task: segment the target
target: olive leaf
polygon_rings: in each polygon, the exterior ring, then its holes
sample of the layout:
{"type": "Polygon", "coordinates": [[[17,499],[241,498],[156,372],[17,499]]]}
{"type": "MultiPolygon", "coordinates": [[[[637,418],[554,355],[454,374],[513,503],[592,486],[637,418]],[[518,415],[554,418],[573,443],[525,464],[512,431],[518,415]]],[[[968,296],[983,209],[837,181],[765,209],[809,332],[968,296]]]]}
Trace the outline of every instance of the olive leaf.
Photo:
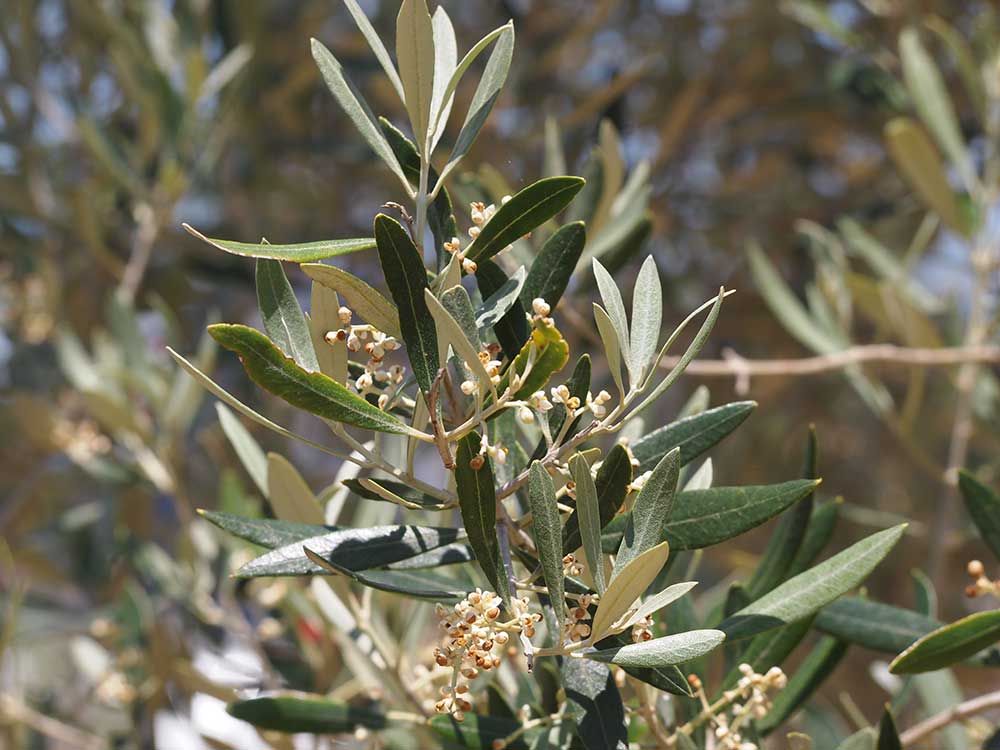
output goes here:
{"type": "Polygon", "coordinates": [[[359,708],[323,697],[284,696],[278,695],[238,701],[229,704],[226,709],[231,716],[247,722],[260,729],[289,733],[339,734],[354,731],[359,728],[378,730],[385,728],[390,723],[383,713],[359,708]]]}
{"type": "Polygon", "coordinates": [[[588,462],[579,452],[570,457],[569,467],[575,485],[576,509],[583,549],[597,592],[603,596],[605,589],[603,558],[601,547],[601,521],[597,489],[588,462]]]}
{"type": "Polygon", "coordinates": [[[953,665],[1000,641],[1000,609],[974,613],[925,635],[911,645],[891,662],[889,668],[894,674],[909,674],[933,671],[953,665]]]}
{"type": "Polygon", "coordinates": [[[526,309],[530,309],[533,299],[542,298],[554,309],[562,297],[585,246],[587,237],[584,222],[577,221],[564,225],[546,240],[538,254],[532,262],[530,271],[524,281],[521,300],[526,309]]]}
{"type": "Polygon", "coordinates": [[[395,305],[364,281],[337,267],[321,264],[305,264],[300,267],[311,279],[327,288],[336,292],[342,297],[349,308],[374,327],[395,338],[402,338],[399,315],[395,305]]]}
{"type": "Polygon", "coordinates": [[[718,647],[726,639],[723,631],[707,629],[690,631],[614,648],[583,653],[586,658],[598,661],[610,663],[625,667],[652,668],[678,665],[703,656],[718,647]]]}
{"type": "Polygon", "coordinates": [[[310,330],[294,292],[285,274],[280,261],[264,259],[257,259],[255,278],[258,303],[265,329],[270,339],[288,356],[309,372],[320,370],[310,330]]]}
{"type": "Polygon", "coordinates": [[[631,444],[632,453],[639,462],[637,470],[639,474],[652,469],[667,453],[675,448],[680,448],[680,466],[688,464],[714,446],[741,424],[758,405],[753,401],[741,401],[731,403],[688,416],[645,434],[631,444]]]}
{"type": "Polygon", "coordinates": [[[207,237],[185,222],[182,227],[194,236],[215,247],[226,252],[244,257],[301,263],[317,261],[375,248],[374,238],[357,238],[293,244],[246,243],[207,237]]]}
{"type": "Polygon", "coordinates": [[[633,383],[641,383],[648,373],[657,350],[662,318],[662,292],[658,269],[653,256],[648,256],[644,262],[634,284],[628,363],[630,378],[633,383]]]}
{"type": "Polygon", "coordinates": [[[565,607],[562,544],[562,527],[553,482],[547,471],[539,461],[533,461],[530,467],[528,497],[529,505],[532,515],[531,531],[536,544],[543,576],[560,629],[565,618],[565,607]]]}
{"type": "Polygon", "coordinates": [[[608,585],[607,589],[603,592],[592,622],[592,640],[599,640],[606,635],[620,618],[627,613],[633,604],[646,590],[658,576],[669,555],[669,543],[662,542],[633,559],[608,585]]]}
{"type": "Polygon", "coordinates": [[[396,50],[405,103],[413,132],[422,153],[429,138],[429,123],[431,114],[435,73],[435,56],[434,25],[425,0],[402,0],[396,23],[396,50]]]}
{"type": "Polygon", "coordinates": [[[268,453],[267,458],[267,496],[276,517],[280,519],[306,524],[321,525],[324,520],[323,508],[298,471],[287,459],[276,453],[268,453]]]}
{"type": "Polygon", "coordinates": [[[680,467],[679,462],[680,448],[675,448],[663,458],[646,481],[635,500],[624,529],[622,541],[617,554],[612,575],[612,582],[635,559],[660,542],[663,524],[669,521],[676,493],[680,467]]]}
{"type": "Polygon", "coordinates": [[[216,403],[216,412],[223,431],[250,477],[259,490],[266,495],[267,491],[267,457],[256,440],[246,428],[224,404],[216,403]]]}

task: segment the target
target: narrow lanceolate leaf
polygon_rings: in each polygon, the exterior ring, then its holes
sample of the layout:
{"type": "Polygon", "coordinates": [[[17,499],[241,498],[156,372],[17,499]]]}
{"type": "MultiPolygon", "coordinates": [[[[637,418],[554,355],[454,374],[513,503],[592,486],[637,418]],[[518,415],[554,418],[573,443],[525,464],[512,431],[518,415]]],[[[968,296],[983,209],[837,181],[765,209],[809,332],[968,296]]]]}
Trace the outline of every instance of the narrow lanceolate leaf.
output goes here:
{"type": "Polygon", "coordinates": [[[678,665],[700,657],[712,651],[726,639],[723,631],[707,629],[690,631],[614,648],[585,653],[586,658],[614,664],[625,667],[643,667],[648,668],[678,665]]]}
{"type": "Polygon", "coordinates": [[[430,122],[431,128],[431,141],[429,153],[432,153],[444,131],[452,107],[454,96],[446,96],[448,84],[454,74],[458,64],[457,40],[453,24],[443,6],[439,5],[432,16],[435,60],[430,122]]]}
{"type": "Polygon", "coordinates": [[[539,390],[543,390],[553,374],[561,370],[569,359],[569,346],[558,329],[554,326],[538,321],[529,339],[504,373],[497,390],[502,393],[506,390],[512,371],[524,376],[521,385],[514,395],[514,399],[526,399],[539,390]]]}
{"type": "Polygon", "coordinates": [[[631,363],[630,339],[628,320],[621,292],[611,275],[595,257],[592,262],[594,276],[606,311],[616,334],[620,351],[627,366],[631,363]]]}
{"type": "Polygon", "coordinates": [[[836,528],[840,508],[843,503],[842,498],[836,498],[831,500],[815,504],[805,535],[787,574],[787,578],[807,570],[816,561],[831,539],[836,528]]]}
{"type": "Polygon", "coordinates": [[[887,703],[879,724],[878,737],[876,750],[903,750],[903,745],[899,735],[893,714],[887,703]]]}
{"type": "MultiPolygon", "coordinates": [[[[724,289],[720,289],[719,295],[711,306],[707,315],[701,327],[679,360],[663,379],[646,396],[633,413],[638,413],[652,404],[676,382],[690,363],[700,352],[704,346],[718,318],[722,303],[727,294],[724,289]]],[[[690,315],[682,323],[669,337],[654,360],[653,367],[643,386],[651,385],[656,375],[656,369],[663,356],[685,327],[704,306],[703,306],[690,315]]]]}
{"type": "Polygon", "coordinates": [[[330,572],[325,568],[312,562],[302,548],[307,548],[328,563],[354,571],[381,567],[412,558],[452,543],[459,539],[459,531],[449,528],[391,525],[362,528],[341,528],[304,539],[300,539],[276,548],[246,564],[236,573],[237,577],[321,575],[330,572]]]}
{"type": "Polygon", "coordinates": [[[959,475],[959,487],[969,514],[983,539],[995,556],[1000,557],[1000,495],[968,473],[963,471],[959,475]]]}
{"type": "Polygon", "coordinates": [[[338,293],[353,312],[366,322],[389,335],[398,338],[402,337],[398,312],[394,304],[365,282],[340,268],[322,264],[305,264],[300,268],[314,281],[338,293]]]}
{"type": "Polygon", "coordinates": [[[633,293],[631,328],[629,369],[632,382],[637,384],[642,382],[653,362],[659,339],[662,316],[662,292],[658,269],[652,255],[648,256],[641,268],[636,280],[633,293]]]}
{"type": "Polygon", "coordinates": [[[267,458],[260,446],[247,429],[225,405],[217,402],[216,410],[221,427],[244,467],[259,490],[266,495],[267,491],[267,458]]]}
{"type": "Polygon", "coordinates": [[[505,316],[512,309],[514,302],[518,300],[526,280],[526,272],[522,265],[517,271],[498,288],[487,296],[475,312],[476,325],[481,329],[491,327],[505,316]]]}
{"type": "Polygon", "coordinates": [[[974,173],[966,146],[962,137],[957,117],[943,79],[933,60],[921,43],[918,31],[911,27],[900,32],[899,49],[905,83],[911,95],[913,104],[920,117],[933,134],[944,152],[971,185],[975,182],[974,173]]]}
{"type": "MultiPolygon", "coordinates": [[[[475,378],[483,394],[488,390],[496,391],[491,379],[478,355],[478,335],[473,332],[477,339],[476,346],[470,340],[462,326],[447,310],[441,300],[435,297],[429,288],[424,288],[425,304],[436,325],[436,331],[441,343],[452,348],[457,356],[462,359],[468,370],[475,378]]],[[[453,288],[466,296],[464,300],[468,301],[467,294],[461,286],[453,288]]],[[[469,310],[471,318],[471,304],[469,310]]]]}
{"type": "Polygon", "coordinates": [[[598,640],[606,635],[621,618],[628,613],[634,602],[640,597],[656,578],[669,556],[669,543],[663,542],[632,560],[611,582],[602,594],[592,622],[592,639],[598,640]]]}
{"type": "Polygon", "coordinates": [[[320,371],[342,384],[346,384],[349,372],[349,354],[346,341],[333,338],[327,341],[327,334],[339,330],[343,327],[339,317],[340,301],[336,292],[314,280],[311,284],[309,325],[320,371]]]}
{"type": "Polygon", "coordinates": [[[644,600],[631,618],[626,622],[626,626],[630,626],[641,620],[658,612],[684,595],[697,585],[696,581],[673,584],[662,591],[644,600]]]}
{"type": "Polygon", "coordinates": [[[511,593],[507,576],[500,554],[496,525],[497,513],[494,477],[490,457],[480,454],[481,437],[476,431],[464,436],[458,445],[455,473],[456,486],[463,522],[468,536],[468,540],[484,573],[492,586],[509,608],[511,593]],[[484,461],[478,469],[473,466],[473,459],[484,461]]]}
{"type": "Polygon", "coordinates": [[[375,501],[392,502],[401,506],[413,508],[439,509],[442,505],[442,500],[422,492],[405,483],[381,478],[376,479],[368,478],[360,479],[344,479],[342,484],[361,497],[375,501]]]}
{"type": "Polygon", "coordinates": [[[181,225],[192,235],[223,251],[239,256],[299,263],[320,261],[329,258],[375,248],[374,238],[359,238],[323,241],[295,244],[246,243],[206,237],[188,224],[181,225]]]}
{"type": "Polygon", "coordinates": [[[259,259],[256,264],[256,287],[258,303],[265,329],[270,339],[288,356],[306,370],[313,372],[320,370],[314,348],[310,330],[294,292],[285,274],[280,261],[259,259]]]}
{"type": "Polygon", "coordinates": [[[565,175],[566,177],[544,178],[522,189],[498,209],[476,238],[465,251],[467,257],[478,262],[492,257],[512,243],[537,228],[556,215],[566,207],[584,184],[584,179],[565,175]]]}
{"type": "Polygon", "coordinates": [[[332,575],[344,575],[362,586],[406,597],[440,602],[461,600],[465,595],[465,585],[447,577],[423,570],[377,570],[355,571],[328,561],[311,551],[308,546],[303,545],[302,549],[311,561],[332,575]]]}
{"type": "Polygon", "coordinates": [[[933,671],[953,665],[1000,641],[1000,609],[973,614],[942,627],[922,637],[894,659],[890,666],[890,671],[896,674],[910,674],[933,671]]]}
{"type": "Polygon", "coordinates": [[[433,23],[425,0],[403,0],[397,17],[396,30],[396,50],[406,105],[413,131],[422,152],[427,141],[433,94],[435,58],[433,23]]]}
{"type": "Polygon", "coordinates": [[[894,655],[898,655],[919,639],[944,625],[940,621],[913,611],[857,597],[842,597],[821,609],[814,622],[815,628],[842,641],[870,649],[894,655]]]}
{"type": "Polygon", "coordinates": [[[407,180],[393,152],[378,126],[377,120],[358,91],[346,76],[339,62],[327,48],[314,38],[311,42],[312,54],[329,89],[362,136],[373,150],[389,167],[398,178],[407,186],[407,180]]]}
{"type": "Polygon", "coordinates": [[[580,535],[588,567],[598,593],[604,595],[605,589],[603,558],[601,547],[601,522],[597,491],[588,462],[579,452],[571,457],[569,465],[575,486],[577,506],[576,510],[578,519],[580,535]]]}
{"type": "Polygon", "coordinates": [[[211,336],[222,346],[238,354],[250,378],[257,384],[291,404],[318,416],[369,430],[398,434],[408,434],[409,428],[394,417],[380,410],[329,377],[320,373],[308,373],[282,354],[269,339],[257,330],[242,325],[216,324],[207,328],[211,336]]]}
{"type": "MultiPolygon", "coordinates": [[[[632,677],[674,695],[693,697],[693,691],[683,672],[675,665],[652,667],[623,666],[624,671],[632,677]]],[[[621,633],[607,637],[595,644],[597,651],[609,651],[633,644],[631,632],[627,630],[621,633]]]]}
{"type": "Polygon", "coordinates": [[[401,100],[405,102],[405,95],[399,75],[383,42],[356,0],[344,0],[345,5],[365,38],[401,100]]]}
{"type": "Polygon", "coordinates": [[[613,321],[609,313],[602,307],[594,302],[593,307],[595,321],[602,343],[609,370],[616,386],[623,398],[626,392],[621,371],[622,358],[623,354],[620,340],[613,321]]]}
{"type": "Polygon", "coordinates": [[[542,298],[554,309],[565,292],[572,274],[580,258],[586,243],[586,230],[583,221],[578,221],[563,226],[548,238],[531,265],[531,269],[526,278],[521,296],[522,304],[530,309],[532,301],[537,298],[542,298]]]}
{"type": "Polygon", "coordinates": [[[584,748],[588,750],[628,750],[628,729],[625,723],[624,705],[610,670],[603,664],[590,660],[570,658],[564,660],[561,675],[569,709],[568,713],[584,748]]]}
{"type": "Polygon", "coordinates": [[[743,638],[796,621],[812,614],[862,582],[900,539],[906,528],[905,523],[870,536],[805,572],[794,577],[725,620],[720,627],[730,639],[743,638]]]}
{"type": "Polygon", "coordinates": [[[276,517],[282,520],[318,525],[322,524],[324,520],[323,508],[300,474],[288,460],[276,453],[268,453],[267,458],[267,496],[276,517]]]}
{"type": "Polygon", "coordinates": [[[544,579],[560,628],[565,618],[565,608],[562,545],[562,528],[552,479],[542,464],[536,461],[531,464],[529,478],[528,497],[532,518],[531,530],[536,545],[544,579]]]}
{"type": "Polygon", "coordinates": [[[968,233],[968,226],[947,178],[946,166],[922,127],[910,118],[900,117],[892,120],[885,126],[885,138],[889,153],[897,167],[928,208],[933,211],[952,229],[963,234],[968,233]]]}
{"type": "MultiPolygon", "coordinates": [[[[741,534],[769,520],[809,494],[819,482],[809,480],[797,480],[773,485],[734,487],[716,487],[705,490],[688,490],[678,494],[670,519],[663,525],[662,538],[669,542],[675,551],[698,549],[716,544],[741,534]]],[[[628,516],[622,514],[608,524],[601,539],[605,551],[614,552],[620,543],[628,516]]]]}
{"type": "MultiPolygon", "coordinates": [[[[514,295],[506,309],[491,325],[505,356],[511,361],[516,357],[531,334],[531,328],[527,320],[526,311],[518,297],[514,295]]],[[[511,281],[500,267],[492,261],[480,261],[475,275],[482,296],[488,300],[493,300],[501,295],[505,297],[511,281]]],[[[500,304],[506,304],[506,299],[500,304]]]]}
{"type": "Polygon", "coordinates": [[[227,705],[227,711],[231,716],[247,722],[260,729],[289,733],[340,734],[362,728],[378,730],[386,728],[388,721],[384,715],[374,711],[353,707],[344,703],[330,700],[320,696],[308,697],[297,695],[264,697],[234,702],[227,705]]]}
{"type": "Polygon", "coordinates": [[[762,735],[767,735],[783,724],[813,693],[825,680],[841,661],[847,649],[847,644],[830,637],[824,637],[812,650],[788,681],[786,687],[776,694],[772,708],[758,724],[758,728],[762,735]]]}
{"type": "MultiPolygon", "coordinates": [[[[627,450],[620,444],[615,444],[607,454],[598,470],[595,482],[599,514],[599,523],[602,530],[610,523],[621,507],[628,493],[628,489],[633,477],[631,461],[627,450]]],[[[581,540],[579,510],[577,509],[569,517],[564,525],[562,550],[564,555],[577,550],[582,544],[581,540]]]]}
{"type": "MultiPolygon", "coordinates": [[[[442,171],[438,186],[448,176],[472,146],[500,94],[509,70],[513,52],[515,33],[512,25],[508,25],[500,31],[497,40],[472,99],[467,114],[446,165],[442,171]]],[[[464,58],[452,78],[457,84],[456,78],[466,65],[464,58]]],[[[450,96],[446,89],[446,96],[450,96]]]]}
{"type": "Polygon", "coordinates": [[[399,222],[384,214],[378,214],[374,221],[374,231],[382,270],[400,316],[400,328],[412,369],[422,392],[427,395],[439,368],[437,338],[434,323],[425,301],[424,290],[428,288],[426,271],[420,254],[406,230],[399,222]]]}
{"type": "Polygon", "coordinates": [[[198,510],[201,516],[219,528],[239,538],[268,549],[273,549],[335,531],[336,527],[302,523],[272,519],[253,519],[217,511],[198,510]]]}
{"type": "Polygon", "coordinates": [[[616,557],[611,582],[635,559],[659,543],[661,539],[663,525],[669,521],[676,492],[679,475],[679,449],[674,449],[663,458],[646,481],[635,500],[624,529],[623,538],[616,557]]]}

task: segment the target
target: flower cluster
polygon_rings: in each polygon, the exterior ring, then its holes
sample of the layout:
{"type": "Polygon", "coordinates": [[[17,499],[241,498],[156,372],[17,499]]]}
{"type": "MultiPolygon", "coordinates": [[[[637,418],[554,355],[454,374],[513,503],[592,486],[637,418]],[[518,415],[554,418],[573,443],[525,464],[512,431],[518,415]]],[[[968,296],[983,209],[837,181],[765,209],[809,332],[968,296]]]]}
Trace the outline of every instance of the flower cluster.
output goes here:
{"type": "MultiPolygon", "coordinates": [[[[404,367],[396,364],[386,370],[382,366],[386,354],[400,348],[401,344],[394,338],[371,325],[352,325],[353,312],[347,306],[341,306],[337,312],[342,328],[327,333],[324,338],[328,344],[333,345],[338,342],[344,342],[349,352],[358,352],[363,350],[368,356],[363,372],[354,382],[355,387],[360,394],[364,395],[373,390],[376,384],[383,385],[391,384],[398,385],[403,382],[404,367]]],[[[379,407],[384,409],[390,396],[384,393],[379,398],[379,407]]]]}
{"type": "Polygon", "coordinates": [[[695,675],[689,675],[689,682],[696,691],[703,708],[703,714],[711,725],[713,734],[718,743],[719,750],[759,750],[756,743],[744,740],[738,728],[748,720],[764,718],[773,705],[769,692],[785,688],[788,678],[778,666],[772,667],[762,674],[755,671],[751,665],[742,662],[738,668],[741,675],[736,687],[723,693],[723,703],[709,704],[700,679],[695,675]]]}
{"type": "Polygon", "coordinates": [[[569,609],[563,627],[562,636],[563,642],[584,641],[591,633],[591,626],[586,622],[590,620],[589,606],[598,599],[595,595],[585,594],[580,597],[577,606],[569,609]]]}
{"type": "Polygon", "coordinates": [[[605,390],[601,390],[597,395],[592,397],[589,392],[587,396],[587,406],[597,419],[607,416],[607,404],[611,399],[611,395],[605,390]]]}
{"type": "Polygon", "coordinates": [[[995,581],[988,578],[985,574],[985,569],[983,563],[978,560],[973,560],[968,563],[967,572],[974,582],[966,587],[965,592],[966,596],[973,598],[980,596],[987,595],[1000,596],[1000,580],[995,581]]]}
{"type": "MultiPolygon", "coordinates": [[[[491,381],[494,386],[498,385],[501,378],[502,362],[496,358],[499,353],[499,346],[495,344],[491,344],[478,353],[478,357],[491,381]]],[[[480,391],[480,385],[476,380],[466,380],[461,383],[461,390],[465,395],[470,396],[480,391]]]]}
{"type": "Polygon", "coordinates": [[[654,636],[652,631],[653,623],[652,615],[648,615],[635,622],[632,628],[632,642],[637,643],[651,640],[654,636]]]}
{"type": "Polygon", "coordinates": [[[451,683],[441,689],[442,698],[435,703],[435,710],[440,713],[450,713],[459,721],[464,720],[464,714],[473,707],[468,699],[468,681],[475,679],[480,673],[497,668],[501,663],[501,652],[509,641],[511,632],[519,632],[530,638],[535,634],[535,626],[542,618],[541,614],[530,612],[527,597],[512,601],[513,619],[507,622],[499,622],[501,599],[495,592],[478,590],[469,594],[451,610],[439,604],[436,609],[441,627],[445,632],[444,643],[434,650],[434,659],[439,666],[453,668],[454,674],[451,683]]]}
{"type": "Polygon", "coordinates": [[[533,312],[532,323],[536,322],[546,326],[554,326],[554,320],[550,317],[551,307],[544,299],[539,297],[532,300],[532,308],[533,312]]]}

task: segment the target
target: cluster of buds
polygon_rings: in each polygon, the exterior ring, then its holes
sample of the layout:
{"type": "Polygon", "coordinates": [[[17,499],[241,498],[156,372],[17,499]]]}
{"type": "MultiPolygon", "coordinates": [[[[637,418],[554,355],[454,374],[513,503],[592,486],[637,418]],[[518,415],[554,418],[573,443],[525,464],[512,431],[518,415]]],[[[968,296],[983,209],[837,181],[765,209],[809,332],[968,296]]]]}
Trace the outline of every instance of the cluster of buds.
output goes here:
{"type": "Polygon", "coordinates": [[[577,606],[569,609],[563,627],[562,637],[564,642],[582,641],[591,635],[591,626],[587,623],[590,619],[589,606],[598,598],[593,595],[587,594],[580,597],[577,606]]]}
{"type": "Polygon", "coordinates": [[[648,641],[653,638],[653,634],[652,630],[653,624],[653,620],[652,615],[648,615],[636,622],[632,628],[632,642],[637,643],[648,641]]]}
{"type": "MultiPolygon", "coordinates": [[[[492,343],[478,353],[478,357],[491,381],[494,386],[498,385],[501,379],[502,362],[496,358],[500,350],[498,345],[492,343]]],[[[461,383],[461,390],[465,395],[470,396],[480,391],[480,385],[476,380],[466,380],[461,383]]]]}
{"type": "Polygon", "coordinates": [[[459,237],[454,237],[449,241],[444,242],[443,246],[446,252],[454,256],[461,264],[463,271],[468,274],[474,274],[478,267],[474,261],[466,257],[461,249],[459,237]]]}
{"type": "Polygon", "coordinates": [[[688,677],[688,682],[694,689],[701,703],[704,717],[710,722],[719,750],[759,750],[757,743],[743,740],[738,728],[749,719],[762,719],[774,706],[768,692],[783,689],[787,684],[787,677],[779,667],[772,667],[763,674],[757,673],[748,663],[738,665],[741,676],[735,688],[724,692],[723,709],[718,703],[710,705],[700,678],[693,674],[688,677]]]}
{"type": "Polygon", "coordinates": [[[546,396],[545,391],[535,391],[529,398],[526,403],[519,407],[517,414],[520,421],[525,424],[530,424],[534,422],[535,417],[534,412],[546,413],[552,409],[553,405],[546,396]]]}
{"type": "Polygon", "coordinates": [[[579,577],[583,573],[585,566],[572,552],[563,557],[562,561],[563,565],[563,575],[566,577],[579,577]]]}
{"type": "Polygon", "coordinates": [[[522,633],[528,638],[534,637],[535,633],[535,625],[543,619],[542,613],[529,612],[529,600],[526,596],[521,598],[512,600],[512,605],[517,625],[522,633]]]}
{"type": "Polygon", "coordinates": [[[607,415],[607,404],[611,399],[611,395],[605,390],[601,390],[596,396],[592,396],[589,392],[587,396],[587,406],[596,418],[601,419],[607,415]]]}
{"type": "Polygon", "coordinates": [[[974,582],[966,587],[965,592],[966,596],[973,598],[980,596],[987,595],[1000,596],[1000,580],[991,580],[985,574],[985,569],[983,563],[978,560],[971,560],[967,566],[967,572],[974,582]]]}
{"type": "Polygon", "coordinates": [[[489,455],[498,465],[505,465],[509,450],[500,443],[490,444],[488,439],[488,435],[485,431],[481,439],[479,456],[489,455]]]}
{"type": "Polygon", "coordinates": [[[554,320],[550,317],[551,307],[544,299],[539,297],[532,300],[532,309],[533,313],[532,322],[539,323],[545,326],[554,326],[554,320]]]}
{"type": "MultiPolygon", "coordinates": [[[[359,393],[363,395],[371,391],[376,384],[400,384],[403,380],[404,368],[398,364],[386,369],[381,366],[387,353],[397,350],[401,345],[396,339],[370,325],[352,325],[353,312],[347,306],[341,306],[337,312],[342,328],[327,333],[324,338],[329,345],[343,341],[350,352],[364,351],[368,356],[364,371],[356,380],[354,384],[359,393]]],[[[379,399],[379,408],[384,408],[389,398],[387,394],[382,394],[379,399]]]]}
{"type": "MultiPolygon", "coordinates": [[[[497,209],[494,204],[486,205],[481,202],[472,202],[470,205],[470,217],[472,225],[468,231],[469,236],[473,241],[477,238],[483,228],[495,214],[497,209]]],[[[501,205],[506,204],[512,197],[508,195],[504,195],[501,200],[501,205]]]]}
{"type": "Polygon", "coordinates": [[[567,386],[564,384],[553,388],[550,390],[552,403],[563,405],[567,412],[567,417],[572,418],[581,405],[579,398],[571,394],[567,386]]]}

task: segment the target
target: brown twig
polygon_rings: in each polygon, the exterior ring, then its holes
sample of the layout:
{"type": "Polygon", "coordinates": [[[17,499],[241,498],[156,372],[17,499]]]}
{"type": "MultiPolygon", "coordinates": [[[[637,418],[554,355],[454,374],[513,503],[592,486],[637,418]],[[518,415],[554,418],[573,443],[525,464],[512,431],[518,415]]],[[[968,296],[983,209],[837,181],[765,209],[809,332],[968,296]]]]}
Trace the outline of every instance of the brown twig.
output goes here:
{"type": "Polygon", "coordinates": [[[439,419],[437,409],[440,387],[446,372],[446,368],[441,368],[436,375],[427,396],[427,406],[436,446],[442,459],[445,468],[450,471],[456,467],[448,445],[447,437],[439,419]]]}
{"type": "Polygon", "coordinates": [[[903,747],[908,747],[912,746],[929,735],[940,730],[949,725],[995,707],[1000,707],[1000,691],[995,691],[958,704],[940,713],[933,716],[903,732],[900,736],[903,747]]]}
{"type": "MultiPolygon", "coordinates": [[[[810,357],[782,359],[746,359],[730,349],[724,350],[722,360],[694,360],[687,367],[686,374],[708,377],[731,377],[736,379],[736,390],[744,394],[749,388],[750,378],[758,377],[799,376],[820,374],[845,368],[857,364],[892,364],[931,367],[962,365],[970,363],[1000,363],[1000,346],[967,346],[947,348],[927,348],[905,347],[889,344],[855,346],[838,352],[810,357]]],[[[664,357],[659,366],[668,370],[677,364],[679,357],[664,357]]]]}

